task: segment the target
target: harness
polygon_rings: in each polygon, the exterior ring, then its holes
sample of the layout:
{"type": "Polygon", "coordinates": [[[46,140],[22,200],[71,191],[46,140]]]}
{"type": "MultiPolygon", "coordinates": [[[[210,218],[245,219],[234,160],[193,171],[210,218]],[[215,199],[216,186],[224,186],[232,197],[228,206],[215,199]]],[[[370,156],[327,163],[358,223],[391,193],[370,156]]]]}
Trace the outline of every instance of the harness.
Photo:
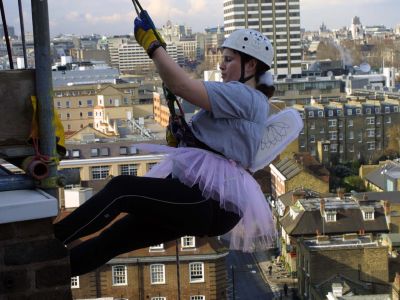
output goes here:
{"type": "Polygon", "coordinates": [[[191,147],[204,149],[222,155],[222,154],[218,152],[211,148],[207,145],[196,138],[187,122],[184,117],[184,113],[183,109],[176,96],[163,84],[163,89],[167,104],[170,114],[169,123],[167,129],[167,141],[170,143],[168,140],[168,130],[173,137],[177,141],[175,146],[180,147],[191,147]],[[178,114],[175,108],[175,102],[178,107],[179,112],[178,114]]]}

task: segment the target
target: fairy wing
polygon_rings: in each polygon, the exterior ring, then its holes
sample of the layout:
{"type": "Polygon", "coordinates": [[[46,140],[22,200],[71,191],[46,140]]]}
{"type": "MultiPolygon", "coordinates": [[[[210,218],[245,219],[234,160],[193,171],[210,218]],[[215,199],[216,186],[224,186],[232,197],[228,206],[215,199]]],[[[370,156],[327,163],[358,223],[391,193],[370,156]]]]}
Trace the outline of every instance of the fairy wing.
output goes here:
{"type": "Polygon", "coordinates": [[[263,136],[254,160],[252,165],[249,169],[254,172],[266,166],[280,153],[284,150],[287,145],[297,138],[303,127],[303,123],[299,114],[295,109],[287,108],[269,117],[269,119],[264,129],[263,136]]]}

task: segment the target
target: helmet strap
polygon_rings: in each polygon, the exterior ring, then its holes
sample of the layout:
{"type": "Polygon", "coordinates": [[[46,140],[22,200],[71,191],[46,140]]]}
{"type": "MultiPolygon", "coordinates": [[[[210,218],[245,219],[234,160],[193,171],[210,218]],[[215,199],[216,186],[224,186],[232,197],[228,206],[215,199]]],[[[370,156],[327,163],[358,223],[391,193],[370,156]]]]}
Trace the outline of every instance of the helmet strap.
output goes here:
{"type": "Polygon", "coordinates": [[[239,82],[244,83],[245,83],[249,80],[255,76],[254,74],[246,77],[244,77],[245,73],[245,66],[244,57],[243,53],[240,52],[241,64],[241,75],[239,81],[239,82]]]}

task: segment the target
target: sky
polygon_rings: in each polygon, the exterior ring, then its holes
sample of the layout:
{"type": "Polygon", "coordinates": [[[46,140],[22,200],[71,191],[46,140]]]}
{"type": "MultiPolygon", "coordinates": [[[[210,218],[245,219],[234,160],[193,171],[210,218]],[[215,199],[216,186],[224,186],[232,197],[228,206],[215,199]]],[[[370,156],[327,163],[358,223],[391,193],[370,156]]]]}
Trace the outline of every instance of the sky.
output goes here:
{"type": "MultiPolygon", "coordinates": [[[[51,37],[61,33],[82,34],[90,34],[95,33],[107,35],[118,34],[127,34],[133,32],[133,22],[135,15],[132,0],[48,0],[51,37]]],[[[300,0],[301,27],[307,30],[317,30],[323,21],[329,29],[337,29],[345,26],[349,27],[354,16],[359,16],[363,25],[384,25],[391,28],[400,23],[400,0],[300,0]]],[[[223,25],[223,0],[140,0],[142,7],[148,11],[156,26],[160,27],[170,20],[175,24],[182,24],[192,27],[194,32],[202,32],[204,28],[223,25]]],[[[16,34],[19,35],[18,1],[14,0],[3,0],[8,26],[15,26],[16,34]]],[[[25,28],[27,32],[32,30],[30,5],[31,1],[22,0],[25,28]]]]}

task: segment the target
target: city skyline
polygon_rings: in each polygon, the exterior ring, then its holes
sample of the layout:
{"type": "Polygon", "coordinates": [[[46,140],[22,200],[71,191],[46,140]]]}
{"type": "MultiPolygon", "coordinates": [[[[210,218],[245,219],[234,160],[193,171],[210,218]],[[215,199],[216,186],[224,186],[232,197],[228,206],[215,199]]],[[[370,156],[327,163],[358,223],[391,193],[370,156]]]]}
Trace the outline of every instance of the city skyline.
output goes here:
{"type": "MultiPolygon", "coordinates": [[[[73,0],[48,0],[49,8],[50,30],[52,37],[61,33],[84,34],[90,34],[95,33],[107,35],[132,33],[133,29],[133,20],[135,15],[132,2],[127,0],[103,0],[99,6],[92,0],[81,1],[73,0]]],[[[323,22],[329,29],[336,29],[350,26],[352,17],[359,16],[363,25],[384,25],[391,29],[400,23],[400,18],[396,15],[400,8],[400,2],[396,0],[330,0],[326,1],[312,0],[300,0],[301,18],[301,28],[308,30],[316,30],[323,22]]],[[[223,26],[223,0],[187,0],[183,1],[173,0],[144,0],[140,2],[144,8],[148,10],[157,26],[160,27],[170,20],[175,24],[182,24],[192,27],[193,32],[202,32],[205,27],[223,26]]],[[[16,34],[19,34],[19,25],[17,1],[8,0],[4,3],[8,26],[15,26],[16,34]]],[[[23,7],[26,32],[31,30],[31,17],[30,4],[23,7]]]]}

